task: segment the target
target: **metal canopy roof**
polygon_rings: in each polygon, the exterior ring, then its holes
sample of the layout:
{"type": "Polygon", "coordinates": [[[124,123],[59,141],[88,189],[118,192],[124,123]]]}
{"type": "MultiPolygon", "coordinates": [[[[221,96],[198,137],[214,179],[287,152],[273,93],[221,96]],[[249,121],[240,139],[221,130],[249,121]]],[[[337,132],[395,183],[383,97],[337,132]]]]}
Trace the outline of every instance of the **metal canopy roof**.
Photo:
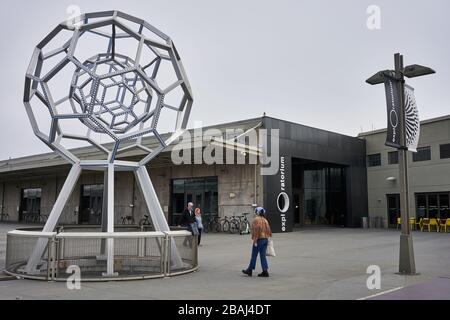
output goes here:
{"type": "MultiPolygon", "coordinates": [[[[69,170],[70,166],[68,162],[55,153],[51,152],[49,153],[41,154],[11,159],[0,161],[0,177],[4,178],[13,176],[16,177],[20,176],[24,177],[36,173],[36,169],[43,174],[55,174],[55,172],[65,172],[69,170]]],[[[203,132],[209,129],[216,129],[224,131],[227,129],[241,129],[245,131],[254,127],[263,120],[261,117],[209,126],[201,128],[203,132]]],[[[95,147],[85,147],[70,150],[77,156],[84,160],[97,159],[101,153],[95,147]]],[[[156,167],[167,166],[171,161],[170,153],[174,145],[170,145],[165,151],[160,154],[150,163],[149,167],[156,167]]],[[[118,158],[122,160],[132,160],[142,155],[138,150],[122,153],[118,158]]],[[[143,144],[150,148],[157,143],[155,138],[146,138],[143,144]]],[[[188,129],[192,137],[194,133],[194,129],[188,129]]],[[[162,135],[163,139],[169,136],[170,132],[162,135]]],[[[203,141],[202,145],[206,146],[207,142],[203,141]]]]}

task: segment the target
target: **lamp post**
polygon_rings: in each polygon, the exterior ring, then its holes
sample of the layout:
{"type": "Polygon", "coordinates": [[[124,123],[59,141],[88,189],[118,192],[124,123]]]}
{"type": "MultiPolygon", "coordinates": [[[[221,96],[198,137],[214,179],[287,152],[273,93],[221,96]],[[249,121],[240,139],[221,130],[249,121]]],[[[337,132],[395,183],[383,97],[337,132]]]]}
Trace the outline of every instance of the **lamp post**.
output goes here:
{"type": "MultiPolygon", "coordinates": [[[[398,149],[399,159],[400,204],[401,220],[400,250],[399,257],[399,273],[409,275],[416,274],[413,244],[409,219],[409,195],[407,153],[408,149],[406,138],[405,96],[404,98],[405,86],[405,82],[404,77],[412,78],[429,74],[435,73],[435,71],[427,67],[415,64],[403,68],[403,55],[396,53],[394,56],[394,61],[395,69],[380,71],[365,81],[372,85],[384,83],[390,80],[390,84],[397,87],[391,91],[392,97],[387,97],[388,104],[396,102],[395,98],[397,98],[398,107],[399,114],[393,117],[392,113],[388,113],[388,119],[392,125],[393,118],[398,120],[399,132],[399,139],[396,146],[391,143],[385,143],[398,149]],[[398,93],[398,97],[394,97],[394,92],[398,93]]],[[[394,139],[396,133],[397,121],[394,127],[394,139]]]]}

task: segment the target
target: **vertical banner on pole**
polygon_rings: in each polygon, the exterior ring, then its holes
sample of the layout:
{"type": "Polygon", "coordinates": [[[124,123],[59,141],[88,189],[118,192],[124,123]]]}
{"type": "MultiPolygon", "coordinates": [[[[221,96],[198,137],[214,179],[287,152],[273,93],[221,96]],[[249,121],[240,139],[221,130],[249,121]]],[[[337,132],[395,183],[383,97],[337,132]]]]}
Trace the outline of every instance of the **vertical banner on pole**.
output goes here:
{"type": "Polygon", "coordinates": [[[386,94],[387,114],[387,133],[385,145],[396,148],[402,148],[400,126],[401,120],[402,122],[401,115],[400,105],[401,97],[401,82],[391,76],[385,75],[384,80],[386,94]]]}
{"type": "Polygon", "coordinates": [[[408,150],[413,152],[417,152],[417,148],[419,140],[420,132],[420,124],[418,111],[415,98],[414,92],[414,88],[405,84],[404,96],[405,98],[404,106],[405,110],[405,120],[406,142],[406,146],[408,150]]]}

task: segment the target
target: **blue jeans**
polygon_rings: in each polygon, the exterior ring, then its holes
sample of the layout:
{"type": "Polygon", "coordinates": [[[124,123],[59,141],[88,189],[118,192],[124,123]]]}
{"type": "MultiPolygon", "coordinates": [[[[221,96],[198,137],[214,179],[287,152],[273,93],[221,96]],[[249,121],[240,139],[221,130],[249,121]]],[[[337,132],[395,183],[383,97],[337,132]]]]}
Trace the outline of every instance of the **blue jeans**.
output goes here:
{"type": "Polygon", "coordinates": [[[264,271],[268,270],[268,265],[266,256],[266,252],[268,243],[268,239],[267,238],[257,239],[257,246],[253,245],[252,246],[252,254],[250,262],[248,269],[250,270],[254,270],[256,266],[256,260],[259,252],[261,262],[262,270],[264,271]]]}

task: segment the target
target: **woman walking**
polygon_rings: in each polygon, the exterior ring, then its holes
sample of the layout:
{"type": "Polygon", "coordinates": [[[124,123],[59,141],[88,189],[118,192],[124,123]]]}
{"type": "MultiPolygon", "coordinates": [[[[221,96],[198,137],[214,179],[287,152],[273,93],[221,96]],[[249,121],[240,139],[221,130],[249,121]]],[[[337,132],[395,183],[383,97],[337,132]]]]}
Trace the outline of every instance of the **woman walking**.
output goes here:
{"type": "Polygon", "coordinates": [[[259,277],[269,277],[268,269],[268,265],[266,256],[266,252],[268,243],[268,238],[272,236],[272,233],[268,222],[265,216],[265,210],[261,207],[257,207],[255,210],[256,217],[253,219],[251,228],[252,232],[252,239],[253,243],[250,263],[247,269],[242,270],[243,273],[249,275],[247,276],[252,276],[252,272],[256,266],[256,260],[259,253],[260,256],[262,270],[262,273],[258,274],[259,277]]]}
{"type": "Polygon", "coordinates": [[[199,232],[198,237],[198,245],[201,246],[200,244],[201,240],[202,230],[203,230],[202,219],[201,212],[200,208],[196,208],[195,211],[195,219],[197,224],[197,228],[199,232]]]}

